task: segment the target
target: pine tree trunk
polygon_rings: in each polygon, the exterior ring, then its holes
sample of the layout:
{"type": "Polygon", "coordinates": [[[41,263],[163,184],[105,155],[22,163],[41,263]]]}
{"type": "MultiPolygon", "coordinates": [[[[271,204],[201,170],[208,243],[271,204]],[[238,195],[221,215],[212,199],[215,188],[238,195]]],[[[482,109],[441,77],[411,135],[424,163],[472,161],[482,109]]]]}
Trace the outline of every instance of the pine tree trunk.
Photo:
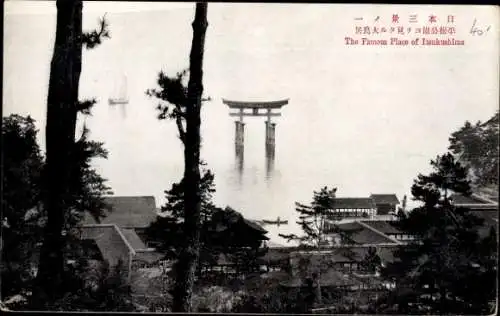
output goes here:
{"type": "Polygon", "coordinates": [[[64,267],[64,260],[63,251],[65,243],[62,233],[64,225],[64,215],[66,210],[67,190],[70,180],[71,153],[75,140],[75,133],[77,113],[78,89],[81,70],[81,64],[82,46],[81,42],[82,28],[82,1],[76,0],[57,0],[57,15],[56,36],[50,72],[47,105],[46,144],[46,159],[44,205],[48,218],[47,224],[45,229],[43,245],[40,254],[40,260],[37,278],[37,287],[35,291],[35,297],[45,294],[49,302],[57,296],[57,291],[61,289],[64,267]]]}
{"type": "Polygon", "coordinates": [[[207,19],[207,3],[197,3],[194,21],[192,25],[193,29],[193,37],[190,58],[190,76],[188,86],[188,103],[186,107],[186,127],[184,156],[185,164],[184,179],[185,183],[184,190],[184,200],[185,220],[184,224],[186,243],[180,254],[178,264],[178,272],[174,292],[173,312],[190,312],[192,308],[191,302],[192,292],[200,247],[200,216],[201,208],[200,185],[200,125],[201,121],[200,116],[203,88],[202,80],[203,76],[203,59],[206,29],[208,24],[207,19]]]}

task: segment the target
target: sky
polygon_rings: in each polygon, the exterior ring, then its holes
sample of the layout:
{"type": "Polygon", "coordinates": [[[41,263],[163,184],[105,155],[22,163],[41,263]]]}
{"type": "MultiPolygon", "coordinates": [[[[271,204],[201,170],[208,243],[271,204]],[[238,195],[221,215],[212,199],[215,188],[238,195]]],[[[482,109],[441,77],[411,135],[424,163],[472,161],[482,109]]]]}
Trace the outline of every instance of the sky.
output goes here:
{"type": "MultiPolygon", "coordinates": [[[[499,9],[487,6],[422,6],[327,4],[233,4],[209,3],[204,66],[205,95],[213,99],[204,105],[202,116],[202,157],[215,173],[217,190],[215,200],[217,204],[233,206],[248,217],[257,219],[282,217],[294,221],[294,201],[310,202],[313,191],[325,185],[338,187],[338,196],[368,196],[372,193],[396,193],[400,199],[409,192],[413,180],[419,172],[429,172],[429,161],[447,150],[449,135],[467,121],[488,120],[499,107],[499,9]],[[272,182],[266,182],[264,175],[264,119],[247,118],[245,129],[245,170],[243,184],[236,184],[234,166],[234,122],[221,98],[240,100],[272,100],[289,98],[290,102],[282,110],[282,116],[276,119],[276,169],[272,182]],[[455,35],[425,35],[429,38],[453,38],[466,41],[464,46],[382,46],[346,45],[345,37],[378,39],[395,37],[391,34],[355,35],[355,26],[393,26],[393,15],[399,16],[399,26],[414,28],[409,34],[397,36],[410,41],[424,36],[415,34],[416,26],[430,26],[429,15],[437,16],[437,26],[455,27],[455,35]],[[410,24],[409,15],[418,15],[418,23],[410,24]],[[472,34],[471,29],[483,31],[482,35],[472,34]],[[449,23],[448,16],[453,16],[453,23],[449,23]]],[[[181,179],[183,169],[182,150],[174,122],[157,120],[155,109],[157,102],[144,94],[147,89],[155,87],[157,74],[160,70],[173,74],[187,67],[192,35],[193,3],[84,2],[84,30],[95,29],[99,17],[105,14],[110,26],[111,38],[94,50],[84,51],[82,73],[80,80],[80,98],[96,97],[99,101],[91,116],[80,120],[79,129],[84,121],[90,129],[92,139],[104,141],[110,152],[109,159],[95,161],[95,167],[107,178],[116,195],[155,195],[158,206],[164,203],[163,191],[181,179]],[[125,117],[107,104],[107,98],[115,96],[125,76],[127,84],[128,103],[125,117]]],[[[49,70],[55,33],[56,11],[55,2],[36,1],[6,1],[4,8],[4,54],[3,107],[4,115],[15,113],[32,116],[38,122],[40,143],[43,147],[49,70]]],[[[286,229],[295,230],[292,222],[286,229]]]]}

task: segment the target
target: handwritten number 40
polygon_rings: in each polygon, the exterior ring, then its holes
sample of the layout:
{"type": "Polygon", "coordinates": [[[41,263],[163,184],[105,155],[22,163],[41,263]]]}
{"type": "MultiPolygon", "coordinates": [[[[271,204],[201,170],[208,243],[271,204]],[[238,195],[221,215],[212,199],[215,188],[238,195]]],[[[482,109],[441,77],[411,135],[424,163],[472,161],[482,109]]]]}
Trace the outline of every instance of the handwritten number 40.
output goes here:
{"type": "Polygon", "coordinates": [[[482,27],[478,27],[477,24],[477,19],[474,19],[473,25],[472,26],[470,30],[470,33],[474,36],[476,35],[481,36],[488,32],[490,30],[491,26],[489,26],[486,28],[482,27]]]}

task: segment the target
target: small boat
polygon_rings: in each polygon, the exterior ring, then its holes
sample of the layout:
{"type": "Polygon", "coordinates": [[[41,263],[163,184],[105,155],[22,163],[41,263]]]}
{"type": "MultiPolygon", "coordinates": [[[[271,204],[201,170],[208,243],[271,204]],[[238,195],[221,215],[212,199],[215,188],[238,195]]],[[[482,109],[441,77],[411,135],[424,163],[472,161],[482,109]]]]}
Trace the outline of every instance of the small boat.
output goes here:
{"type": "Polygon", "coordinates": [[[121,84],[119,92],[117,97],[114,97],[108,98],[108,104],[113,107],[117,105],[121,106],[122,115],[125,117],[126,111],[125,107],[129,102],[129,100],[127,94],[127,79],[125,75],[124,74],[121,84]]]}
{"type": "Polygon", "coordinates": [[[288,220],[281,220],[279,216],[276,220],[262,220],[263,225],[264,224],[271,225],[275,225],[279,226],[282,225],[286,225],[288,224],[288,220]]]}

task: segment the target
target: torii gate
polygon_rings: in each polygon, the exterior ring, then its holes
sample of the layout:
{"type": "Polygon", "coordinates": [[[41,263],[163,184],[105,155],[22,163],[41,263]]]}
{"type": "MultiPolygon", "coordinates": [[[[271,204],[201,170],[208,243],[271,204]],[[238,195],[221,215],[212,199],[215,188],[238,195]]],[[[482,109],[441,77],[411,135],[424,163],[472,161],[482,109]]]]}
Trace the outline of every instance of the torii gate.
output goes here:
{"type": "Polygon", "coordinates": [[[268,175],[273,168],[275,149],[275,135],[276,123],[271,122],[271,117],[277,117],[281,116],[281,113],[273,112],[273,110],[278,111],[285,105],[288,104],[289,99],[279,100],[275,101],[255,102],[234,101],[222,99],[222,102],[230,107],[228,108],[238,111],[230,113],[230,116],[239,117],[239,121],[235,121],[235,150],[239,168],[241,173],[243,167],[244,147],[244,127],[243,116],[263,117],[267,117],[265,124],[265,143],[266,153],[267,171],[268,175]],[[251,112],[244,111],[246,110],[251,110],[251,112]]]}

